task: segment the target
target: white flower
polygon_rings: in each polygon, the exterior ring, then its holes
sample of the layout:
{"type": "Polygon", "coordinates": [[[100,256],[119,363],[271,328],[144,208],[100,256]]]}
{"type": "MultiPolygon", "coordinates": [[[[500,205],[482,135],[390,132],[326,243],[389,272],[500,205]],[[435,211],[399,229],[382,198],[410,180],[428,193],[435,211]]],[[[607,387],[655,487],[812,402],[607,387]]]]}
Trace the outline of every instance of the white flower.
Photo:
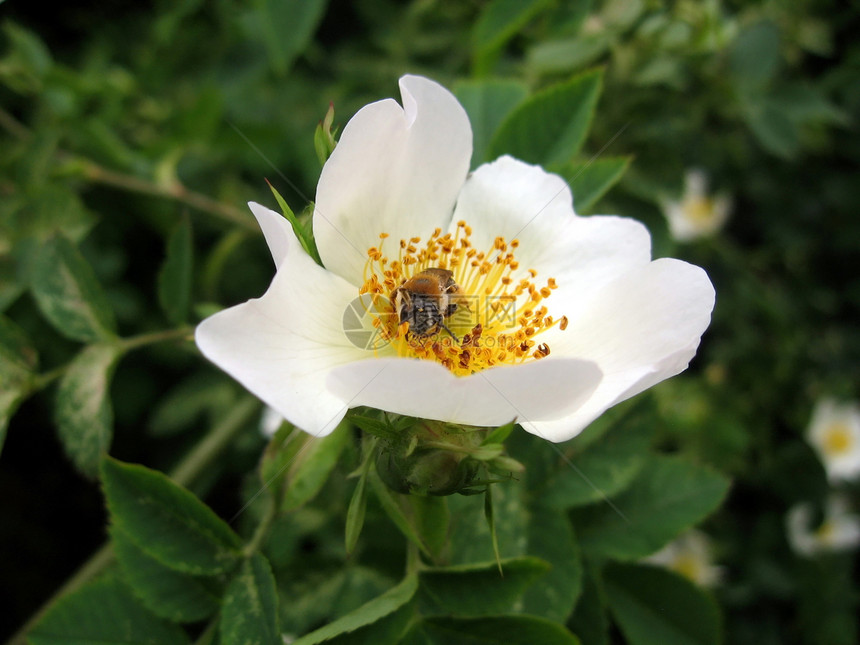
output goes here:
{"type": "Polygon", "coordinates": [[[681,243],[713,235],[723,227],[730,214],[732,206],[732,199],[724,194],[709,196],[707,192],[707,178],[703,170],[693,169],[686,172],[684,192],[680,200],[663,200],[661,204],[673,238],[681,243]]]}
{"type": "Polygon", "coordinates": [[[834,495],[828,499],[822,523],[816,528],[812,528],[813,514],[813,506],[807,502],[796,505],[789,510],[786,522],[789,543],[795,552],[801,555],[810,556],[823,552],[849,550],[860,544],[860,517],[849,512],[849,508],[845,498],[834,495]]]}
{"type": "Polygon", "coordinates": [[[278,411],[271,407],[266,406],[262,412],[259,424],[259,430],[264,437],[270,438],[274,436],[286,419],[278,411]]]}
{"type": "Polygon", "coordinates": [[[556,442],[572,437],[608,408],[685,369],[709,323],[714,301],[713,287],[702,269],[674,259],[651,260],[649,232],[635,220],[610,216],[576,217],[568,185],[562,178],[506,156],[469,173],[472,136],[467,114],[451,93],[428,79],[407,75],[400,80],[403,108],[390,98],[365,106],[350,120],[320,177],[312,227],[324,269],[305,254],[285,218],[259,205],[251,204],[278,269],[266,295],[215,314],[197,327],[196,340],[202,352],[295,425],[318,437],[330,433],[351,407],[368,406],[401,414],[471,425],[498,426],[515,418],[527,431],[556,442]],[[441,329],[427,338],[409,332],[388,300],[404,280],[429,267],[449,268],[465,299],[446,324],[456,338],[441,329]],[[369,347],[345,332],[347,315],[362,292],[379,341],[369,347]]]}
{"type": "Polygon", "coordinates": [[[703,587],[711,587],[720,582],[723,574],[722,568],[713,564],[713,551],[710,539],[706,534],[696,530],[690,530],[685,533],[656,553],[648,557],[644,561],[664,567],[676,572],[703,587]]]}
{"type": "Polygon", "coordinates": [[[822,399],[815,406],[807,433],[807,439],[817,452],[831,482],[835,482],[851,480],[860,475],[860,407],[856,402],[840,403],[831,399],[822,399]]]}

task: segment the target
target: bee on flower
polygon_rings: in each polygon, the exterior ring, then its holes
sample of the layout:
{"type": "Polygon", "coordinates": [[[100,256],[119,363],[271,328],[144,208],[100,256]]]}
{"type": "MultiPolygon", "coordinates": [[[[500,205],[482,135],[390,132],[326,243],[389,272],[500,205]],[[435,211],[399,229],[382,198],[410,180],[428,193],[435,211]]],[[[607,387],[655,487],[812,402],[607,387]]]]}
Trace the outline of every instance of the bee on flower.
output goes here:
{"type": "Polygon", "coordinates": [[[671,235],[677,242],[688,242],[712,236],[721,230],[732,211],[732,199],[724,193],[713,195],[708,194],[708,177],[700,168],[686,171],[683,192],[680,199],[665,199],[660,203],[667,221],[671,235]]]}
{"type": "Polygon", "coordinates": [[[294,425],[318,437],[331,433],[351,407],[366,406],[413,417],[472,426],[500,426],[515,419],[525,430],[552,441],[568,440],[610,407],[684,370],[696,351],[714,306],[714,290],[703,269],[675,259],[651,260],[650,235],[636,220],[612,216],[577,217],[567,181],[536,166],[505,156],[469,172],[473,137],[465,110],[450,92],[427,78],[405,75],[400,81],[403,105],[389,98],[363,107],[347,124],[319,179],[312,224],[321,267],[303,248],[286,219],[261,205],[250,203],[274,259],[276,274],[265,295],[212,315],[198,326],[195,340],[203,353],[294,425]],[[371,300],[366,308],[375,341],[355,343],[355,330],[344,330],[344,315],[358,298],[371,300]]]}

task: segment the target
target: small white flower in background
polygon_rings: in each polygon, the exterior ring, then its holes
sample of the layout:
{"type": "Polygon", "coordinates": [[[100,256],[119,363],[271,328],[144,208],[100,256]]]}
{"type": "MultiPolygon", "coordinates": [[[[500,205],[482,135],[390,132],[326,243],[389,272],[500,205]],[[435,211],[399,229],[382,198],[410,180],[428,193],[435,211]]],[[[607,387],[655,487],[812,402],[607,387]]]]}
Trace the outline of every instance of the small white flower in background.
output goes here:
{"type": "Polygon", "coordinates": [[[829,480],[833,483],[852,480],[860,476],[860,406],[855,402],[841,403],[831,399],[822,399],[815,406],[807,433],[807,439],[816,451],[827,473],[829,480]]]}
{"type": "Polygon", "coordinates": [[[686,172],[684,191],[680,200],[665,200],[661,203],[672,237],[679,242],[687,242],[712,236],[724,226],[731,212],[732,206],[732,199],[725,194],[709,195],[707,175],[702,171],[695,168],[686,172]]]}
{"type": "Polygon", "coordinates": [[[684,370],[696,351],[714,305],[714,290],[703,269],[675,259],[651,260],[649,233],[638,221],[612,216],[577,217],[566,180],[506,155],[469,173],[473,137],[467,114],[451,93],[436,83],[418,76],[401,78],[402,107],[389,98],[363,107],[349,122],[319,178],[312,227],[323,268],[305,253],[286,219],[259,204],[249,204],[263,231],[277,269],[266,295],[218,313],[199,324],[195,337],[201,352],[295,425],[316,436],[330,434],[351,407],[366,406],[415,417],[476,426],[498,426],[516,419],[527,431],[555,442],[570,439],[608,408],[684,370]],[[409,331],[413,321],[401,320],[403,308],[394,306],[403,284],[429,268],[460,287],[439,310],[458,310],[430,335],[409,331]]]}
{"type": "Polygon", "coordinates": [[[723,569],[713,563],[713,550],[710,538],[703,532],[696,530],[690,530],[685,533],[656,553],[644,559],[645,562],[665,567],[687,578],[693,582],[703,587],[711,587],[719,583],[723,575],[723,569]]]}
{"type": "Polygon", "coordinates": [[[849,550],[857,547],[860,542],[860,516],[851,512],[846,499],[837,495],[833,495],[827,500],[823,520],[819,526],[813,526],[814,509],[811,503],[803,503],[796,505],[789,510],[786,521],[788,541],[795,552],[804,556],[811,556],[824,552],[849,550]]]}

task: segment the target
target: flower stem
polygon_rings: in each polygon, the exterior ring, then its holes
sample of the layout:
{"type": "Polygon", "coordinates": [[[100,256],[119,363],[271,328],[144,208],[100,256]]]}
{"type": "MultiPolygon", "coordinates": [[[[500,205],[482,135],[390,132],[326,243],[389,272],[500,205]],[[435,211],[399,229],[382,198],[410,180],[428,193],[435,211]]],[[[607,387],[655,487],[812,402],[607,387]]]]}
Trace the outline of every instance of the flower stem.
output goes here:
{"type": "MultiPolygon", "coordinates": [[[[247,421],[259,408],[259,402],[254,398],[249,396],[234,406],[230,413],[217,425],[213,427],[207,436],[168,474],[177,484],[186,486],[195,480],[230,443],[247,421]]],[[[110,543],[106,543],[77,570],[74,575],[37,610],[18,632],[9,639],[6,645],[23,645],[27,634],[39,621],[53,604],[61,597],[76,590],[105,570],[114,560],[114,554],[110,543]]]]}
{"type": "MultiPolygon", "coordinates": [[[[108,169],[90,160],[59,150],[57,156],[64,161],[72,161],[80,167],[85,178],[94,183],[110,186],[132,192],[171,199],[187,205],[197,210],[259,233],[259,229],[253,219],[244,212],[230,205],[219,202],[205,195],[189,190],[178,181],[162,184],[108,169]]],[[[0,127],[19,141],[27,141],[32,135],[31,131],[8,112],[0,108],[0,127]]]]}

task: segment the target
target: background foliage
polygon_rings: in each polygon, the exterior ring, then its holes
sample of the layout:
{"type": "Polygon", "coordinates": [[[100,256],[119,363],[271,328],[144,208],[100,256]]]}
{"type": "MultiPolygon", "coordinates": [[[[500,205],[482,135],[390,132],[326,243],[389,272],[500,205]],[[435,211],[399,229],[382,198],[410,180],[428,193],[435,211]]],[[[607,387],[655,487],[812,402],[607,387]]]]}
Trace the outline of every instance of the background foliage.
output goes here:
{"type": "MultiPolygon", "coordinates": [[[[824,471],[802,436],[816,398],[858,396],[860,191],[856,188],[860,99],[860,11],[849,4],[818,0],[798,2],[479,0],[281,0],[71,3],[52,10],[10,0],[0,5],[0,437],[2,633],[11,636],[89,556],[93,579],[56,602],[31,633],[30,643],[55,643],[58,636],[133,642],[278,642],[282,632],[305,644],[321,642],[497,643],[609,643],[855,643],[858,635],[853,553],[801,558],[787,547],[784,515],[798,501],[823,502],[829,490],[824,471]],[[312,133],[332,102],[339,125],[366,102],[395,95],[398,75],[423,73],[452,88],[471,114],[476,139],[474,164],[506,151],[571,177],[578,213],[617,213],[643,220],[652,232],[655,256],[678,256],[707,268],[719,294],[713,323],[691,370],[611,412],[558,451],[515,429],[507,451],[527,467],[520,480],[492,487],[495,533],[506,577],[499,578],[481,496],[407,503],[374,477],[348,478],[362,460],[357,428],[346,424],[331,438],[309,447],[283,427],[268,448],[258,429],[261,407],[228,377],[203,361],[188,338],[193,325],[209,312],[262,293],[271,277],[271,260],[244,201],[273,202],[266,177],[299,213],[312,198],[320,167],[312,133]],[[719,236],[683,246],[672,240],[658,205],[680,191],[685,168],[706,168],[714,187],[734,195],[734,215],[719,236]],[[724,581],[705,592],[681,576],[639,562],[697,523],[713,538],[724,581]],[[403,568],[420,550],[431,568],[403,568]]],[[[844,489],[859,503],[857,484],[844,489]]]]}

